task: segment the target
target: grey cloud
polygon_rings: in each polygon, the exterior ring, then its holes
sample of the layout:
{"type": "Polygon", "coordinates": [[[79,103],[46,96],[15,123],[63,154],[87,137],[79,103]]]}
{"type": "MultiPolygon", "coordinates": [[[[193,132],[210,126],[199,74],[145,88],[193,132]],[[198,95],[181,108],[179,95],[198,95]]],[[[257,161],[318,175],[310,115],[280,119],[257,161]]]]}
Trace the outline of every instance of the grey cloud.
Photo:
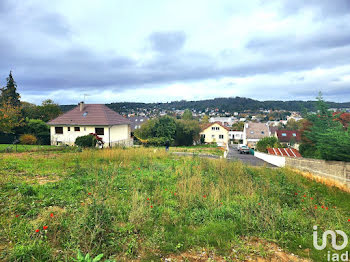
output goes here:
{"type": "Polygon", "coordinates": [[[285,0],[281,0],[283,13],[293,14],[300,11],[304,9],[311,9],[318,13],[320,17],[330,17],[348,14],[350,14],[350,0],[309,0],[305,1],[285,0]]]}
{"type": "MultiPolygon", "coordinates": [[[[297,39],[287,32],[283,35],[269,37],[265,36],[255,37],[248,42],[246,47],[249,52],[261,52],[253,61],[245,62],[236,59],[237,49],[216,50],[220,58],[199,51],[195,52],[187,51],[183,48],[186,42],[186,35],[183,31],[157,32],[150,34],[145,45],[151,46],[154,56],[150,60],[137,61],[132,58],[122,54],[107,54],[73,42],[69,38],[74,35],[64,17],[58,14],[41,11],[39,16],[34,15],[27,27],[18,26],[18,35],[21,35],[21,30],[27,30],[33,33],[33,39],[18,41],[7,36],[4,30],[0,36],[0,83],[5,79],[12,68],[21,93],[37,95],[44,95],[56,90],[73,90],[80,91],[86,89],[102,91],[108,89],[117,92],[150,84],[155,85],[166,84],[174,82],[199,81],[224,77],[248,77],[260,74],[274,75],[287,72],[294,72],[313,69],[317,67],[330,68],[340,65],[350,65],[350,27],[341,21],[337,24],[327,24],[322,32],[317,32],[312,35],[297,39]],[[45,42],[46,36],[58,42],[58,48],[48,45],[52,42],[45,42]],[[61,41],[68,44],[69,49],[59,48],[61,41]],[[35,39],[37,34],[44,34],[43,41],[35,39]],[[224,66],[218,64],[219,59],[227,61],[224,66]]],[[[309,95],[314,96],[316,91],[312,87],[305,83],[304,78],[297,78],[290,87],[298,87],[300,95],[309,95]],[[303,93],[303,89],[307,89],[307,93],[303,93]]],[[[324,87],[333,87],[327,83],[322,83],[324,87]]],[[[0,1],[0,13],[3,6],[0,1]]]]}
{"type": "Polygon", "coordinates": [[[4,15],[9,12],[12,8],[12,6],[8,0],[1,0],[0,3],[0,14],[3,15],[4,15]]]}
{"type": "Polygon", "coordinates": [[[68,37],[71,33],[71,31],[69,26],[65,19],[60,15],[56,13],[47,13],[35,18],[34,22],[38,29],[42,32],[48,35],[52,35],[56,37],[63,36],[68,37]]]}
{"type": "Polygon", "coordinates": [[[341,28],[331,28],[335,31],[330,31],[325,28],[322,32],[311,34],[307,36],[301,37],[297,37],[292,34],[281,36],[275,36],[267,37],[269,36],[256,37],[248,41],[246,45],[248,49],[266,53],[287,52],[289,53],[298,52],[314,51],[316,49],[325,49],[334,48],[345,47],[350,45],[350,26],[345,26],[341,28]]]}
{"type": "MultiPolygon", "coordinates": [[[[119,90],[133,86],[154,83],[152,84],[167,83],[180,80],[185,81],[203,80],[218,77],[242,77],[251,76],[259,74],[275,74],[292,71],[293,72],[310,69],[320,66],[325,68],[343,64],[350,63],[350,57],[346,56],[350,49],[338,50],[320,55],[319,53],[299,56],[285,57],[278,56],[269,58],[269,60],[261,59],[248,63],[239,63],[223,68],[216,67],[213,63],[214,59],[203,55],[202,64],[194,66],[190,64],[190,60],[177,60],[170,56],[166,59],[162,57],[149,64],[138,66],[136,62],[122,57],[115,57],[105,61],[95,56],[76,57],[72,60],[68,57],[63,56],[50,64],[51,70],[46,70],[42,73],[42,65],[48,62],[34,60],[27,66],[30,67],[33,73],[29,75],[23,75],[19,79],[29,85],[48,90],[52,90],[90,86],[101,88],[108,86],[116,86],[119,90]],[[113,67],[109,66],[113,63],[113,67]]],[[[183,52],[180,56],[188,57],[183,52]]]]}
{"type": "Polygon", "coordinates": [[[180,50],[184,45],[186,40],[186,36],[184,32],[176,31],[172,32],[155,32],[150,35],[149,38],[151,45],[151,46],[155,51],[167,53],[168,52],[174,52],[180,50]]]}

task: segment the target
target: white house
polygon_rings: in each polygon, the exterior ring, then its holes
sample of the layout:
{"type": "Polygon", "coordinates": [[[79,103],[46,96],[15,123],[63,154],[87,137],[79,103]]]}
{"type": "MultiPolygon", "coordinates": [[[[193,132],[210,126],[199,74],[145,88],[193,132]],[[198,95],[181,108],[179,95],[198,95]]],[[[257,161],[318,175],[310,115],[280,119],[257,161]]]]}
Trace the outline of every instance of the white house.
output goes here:
{"type": "Polygon", "coordinates": [[[102,104],[85,104],[82,101],[78,106],[54,119],[48,122],[50,129],[51,145],[74,145],[76,138],[82,136],[92,133],[96,134],[103,139],[104,147],[111,147],[117,145],[124,145],[128,146],[132,145],[133,141],[131,137],[131,132],[130,121],[109,108],[102,104]]]}
{"type": "Polygon", "coordinates": [[[229,138],[230,140],[234,140],[242,142],[243,140],[243,131],[234,130],[230,130],[229,133],[229,138]]]}
{"type": "Polygon", "coordinates": [[[209,120],[210,123],[220,122],[222,125],[227,126],[232,126],[236,119],[233,117],[211,117],[209,120]]]}

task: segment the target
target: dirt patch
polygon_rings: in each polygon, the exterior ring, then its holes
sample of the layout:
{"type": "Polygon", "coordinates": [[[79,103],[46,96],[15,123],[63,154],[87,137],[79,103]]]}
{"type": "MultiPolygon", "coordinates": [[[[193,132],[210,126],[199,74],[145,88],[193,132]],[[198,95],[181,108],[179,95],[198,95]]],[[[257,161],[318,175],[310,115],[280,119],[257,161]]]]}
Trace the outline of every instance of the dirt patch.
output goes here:
{"type": "Polygon", "coordinates": [[[43,176],[35,176],[35,177],[27,179],[27,182],[32,183],[38,183],[39,185],[43,185],[48,183],[52,183],[60,181],[60,178],[56,176],[49,176],[51,177],[43,176]]]}
{"type": "Polygon", "coordinates": [[[209,251],[204,249],[200,250],[190,250],[180,254],[174,254],[166,256],[162,261],[171,262],[189,261],[192,262],[217,261],[239,261],[278,262],[307,262],[312,261],[307,259],[298,257],[298,256],[288,252],[279,247],[274,243],[259,239],[253,238],[246,243],[242,246],[240,246],[237,250],[234,248],[229,256],[224,257],[215,253],[215,251],[209,251]]]}
{"type": "Polygon", "coordinates": [[[56,158],[62,155],[54,151],[48,151],[44,152],[38,151],[31,151],[27,152],[13,152],[1,155],[5,158],[9,158],[7,157],[13,158],[13,157],[22,159],[23,158],[36,158],[34,159],[43,158],[56,158]]]}

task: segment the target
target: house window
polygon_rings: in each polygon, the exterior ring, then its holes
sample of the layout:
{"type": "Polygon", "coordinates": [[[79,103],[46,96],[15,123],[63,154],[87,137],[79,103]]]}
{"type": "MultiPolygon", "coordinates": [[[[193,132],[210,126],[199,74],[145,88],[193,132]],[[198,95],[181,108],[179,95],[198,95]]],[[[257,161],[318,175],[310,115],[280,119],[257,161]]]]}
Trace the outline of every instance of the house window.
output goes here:
{"type": "Polygon", "coordinates": [[[68,131],[70,131],[70,127],[67,127],[68,131]]]}
{"type": "Polygon", "coordinates": [[[212,135],[212,138],[215,138],[215,135],[212,135]]]}
{"type": "Polygon", "coordinates": [[[84,131],[86,131],[86,127],[84,127],[84,131]]]}
{"type": "Polygon", "coordinates": [[[210,128],[213,130],[215,130],[215,127],[210,128]]]}
{"type": "Polygon", "coordinates": [[[221,128],[217,127],[216,126],[216,130],[219,130],[221,128]]]}
{"type": "Polygon", "coordinates": [[[286,137],[288,135],[286,133],[282,133],[282,136],[286,137]]]}
{"type": "Polygon", "coordinates": [[[201,136],[204,140],[205,138],[205,134],[201,134],[201,136]]]}
{"type": "Polygon", "coordinates": [[[223,139],[224,137],[224,135],[219,135],[219,139],[223,139]]]}
{"type": "Polygon", "coordinates": [[[63,134],[63,127],[55,127],[55,133],[58,134],[63,134]]]}
{"type": "Polygon", "coordinates": [[[295,137],[296,137],[296,133],[291,134],[295,137]]]}
{"type": "Polygon", "coordinates": [[[261,134],[264,134],[264,131],[261,131],[261,134]]]}
{"type": "Polygon", "coordinates": [[[74,131],[80,131],[80,127],[74,127],[74,131]]]}
{"type": "Polygon", "coordinates": [[[104,128],[95,128],[95,133],[98,135],[104,135],[104,128]]]}
{"type": "Polygon", "coordinates": [[[250,131],[251,134],[254,134],[254,131],[250,131]]]}

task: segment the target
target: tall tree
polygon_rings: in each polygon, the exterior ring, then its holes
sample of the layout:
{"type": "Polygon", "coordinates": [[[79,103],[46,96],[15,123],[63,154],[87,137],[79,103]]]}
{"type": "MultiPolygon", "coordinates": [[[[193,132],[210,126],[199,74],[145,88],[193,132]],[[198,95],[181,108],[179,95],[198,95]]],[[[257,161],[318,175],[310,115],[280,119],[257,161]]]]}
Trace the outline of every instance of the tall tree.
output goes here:
{"type": "Polygon", "coordinates": [[[21,103],[20,102],[20,96],[18,92],[17,94],[17,85],[13,78],[12,73],[12,71],[10,71],[9,77],[5,80],[7,80],[7,83],[5,87],[1,88],[1,92],[0,101],[1,104],[8,103],[13,106],[16,107],[20,107],[21,103]]]}
{"type": "Polygon", "coordinates": [[[201,121],[201,123],[205,124],[208,123],[209,123],[209,119],[208,115],[204,115],[201,121]]]}
{"type": "Polygon", "coordinates": [[[14,106],[9,102],[5,102],[1,104],[0,109],[0,132],[9,133],[13,132],[13,130],[17,127],[21,126],[23,120],[20,107],[18,106],[14,106]]]}
{"type": "Polygon", "coordinates": [[[178,146],[181,145],[189,146],[193,145],[193,143],[198,141],[199,140],[200,126],[198,121],[194,120],[176,120],[176,131],[174,144],[178,146]]]}
{"type": "Polygon", "coordinates": [[[188,109],[186,109],[183,114],[182,117],[183,120],[193,120],[193,116],[191,111],[188,109]]]}
{"type": "Polygon", "coordinates": [[[58,104],[54,103],[55,102],[50,99],[48,99],[43,101],[41,106],[38,106],[39,118],[45,122],[46,122],[55,118],[61,114],[62,112],[58,104]]]}
{"type": "Polygon", "coordinates": [[[176,125],[175,121],[172,117],[166,116],[164,116],[159,118],[157,123],[155,125],[155,133],[156,137],[163,137],[169,140],[169,141],[173,141],[173,140],[175,136],[176,129],[176,125]]]}
{"type": "Polygon", "coordinates": [[[316,114],[309,114],[307,118],[310,124],[303,129],[302,137],[304,142],[299,148],[302,155],[305,157],[321,158],[327,160],[350,161],[349,153],[350,147],[350,134],[344,130],[344,128],[341,122],[337,120],[337,116],[332,115],[323,99],[321,93],[318,97],[318,109],[316,114]]]}

